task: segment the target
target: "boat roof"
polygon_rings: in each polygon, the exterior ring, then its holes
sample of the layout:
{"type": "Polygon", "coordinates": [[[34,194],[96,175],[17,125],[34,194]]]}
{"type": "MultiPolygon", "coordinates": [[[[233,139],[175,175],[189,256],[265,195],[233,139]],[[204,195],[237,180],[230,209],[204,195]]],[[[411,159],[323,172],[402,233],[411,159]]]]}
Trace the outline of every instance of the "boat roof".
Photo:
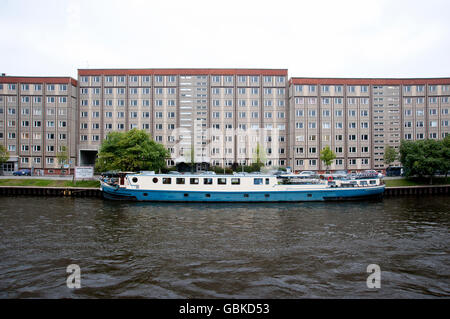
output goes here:
{"type": "Polygon", "coordinates": [[[224,178],[228,177],[233,178],[240,177],[267,178],[271,177],[275,178],[277,177],[276,175],[264,174],[241,173],[221,175],[221,174],[190,173],[169,174],[137,173],[132,173],[127,175],[140,176],[144,176],[167,177],[172,177],[176,178],[189,177],[195,178],[193,177],[206,177],[204,178],[209,177],[224,178]]]}

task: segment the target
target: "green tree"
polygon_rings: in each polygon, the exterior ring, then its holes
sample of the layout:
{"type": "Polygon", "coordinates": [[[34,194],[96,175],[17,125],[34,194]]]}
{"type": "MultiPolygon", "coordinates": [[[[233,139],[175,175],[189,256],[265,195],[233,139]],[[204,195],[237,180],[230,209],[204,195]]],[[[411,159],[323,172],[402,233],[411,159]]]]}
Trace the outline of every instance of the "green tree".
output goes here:
{"type": "Polygon", "coordinates": [[[195,168],[195,150],[194,146],[191,146],[190,155],[191,168],[191,172],[194,172],[195,168]]]}
{"type": "Polygon", "coordinates": [[[261,167],[262,167],[266,164],[264,164],[266,161],[266,155],[264,150],[258,142],[256,146],[256,149],[253,155],[253,164],[251,164],[252,170],[255,171],[260,171],[261,167]]]}
{"type": "Polygon", "coordinates": [[[6,148],[2,145],[0,145],[0,165],[1,165],[6,162],[8,161],[9,157],[9,153],[6,148]]]}
{"type": "Polygon", "coordinates": [[[327,171],[330,165],[331,165],[333,161],[336,157],[336,155],[331,149],[328,145],[324,147],[320,153],[320,158],[324,163],[326,165],[326,169],[327,171]]]}
{"type": "Polygon", "coordinates": [[[162,145],[152,140],[149,134],[142,130],[133,129],[127,132],[112,132],[108,134],[107,139],[103,141],[99,151],[96,166],[97,171],[106,171],[110,170],[131,171],[152,170],[157,171],[166,167],[165,161],[170,155],[167,149],[162,145]]]}
{"type": "Polygon", "coordinates": [[[61,151],[57,153],[56,157],[59,165],[60,165],[61,168],[65,167],[63,166],[68,163],[68,155],[67,148],[66,146],[62,146],[61,149],[61,151]]]}
{"type": "Polygon", "coordinates": [[[398,155],[394,147],[390,146],[391,145],[387,145],[385,146],[384,157],[384,162],[388,167],[397,159],[398,155]]]}
{"type": "Polygon", "coordinates": [[[259,141],[256,146],[256,149],[254,153],[255,163],[258,164],[263,164],[265,163],[267,159],[266,154],[264,148],[260,145],[259,141]]]}
{"type": "Polygon", "coordinates": [[[400,146],[400,161],[402,164],[405,176],[409,177],[413,175],[413,167],[415,162],[417,162],[417,158],[418,158],[417,154],[415,154],[415,150],[417,149],[417,145],[416,143],[412,141],[402,140],[400,146]]]}
{"type": "Polygon", "coordinates": [[[441,166],[440,171],[444,173],[444,174],[447,179],[448,173],[450,170],[450,135],[447,135],[442,141],[441,160],[441,166]]]}
{"type": "Polygon", "coordinates": [[[402,141],[400,147],[400,160],[404,168],[405,175],[409,177],[416,175],[420,177],[428,176],[430,180],[431,185],[433,177],[438,170],[442,169],[444,160],[442,155],[443,151],[443,141],[438,141],[430,139],[426,140],[410,141],[402,141]]]}

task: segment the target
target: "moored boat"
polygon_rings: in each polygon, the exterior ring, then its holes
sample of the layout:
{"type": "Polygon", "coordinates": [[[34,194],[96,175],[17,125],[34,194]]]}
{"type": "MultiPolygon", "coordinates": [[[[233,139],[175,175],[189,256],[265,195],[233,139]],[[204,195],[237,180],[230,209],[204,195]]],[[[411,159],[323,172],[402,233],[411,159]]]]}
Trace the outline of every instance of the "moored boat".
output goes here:
{"type": "Polygon", "coordinates": [[[117,178],[102,178],[101,187],[106,198],[113,199],[145,201],[190,202],[287,202],[356,200],[383,196],[385,186],[381,178],[335,179],[331,176],[325,179],[315,178],[301,178],[297,175],[277,175],[249,174],[243,173],[231,175],[191,174],[165,174],[143,173],[120,173],[117,178]]]}

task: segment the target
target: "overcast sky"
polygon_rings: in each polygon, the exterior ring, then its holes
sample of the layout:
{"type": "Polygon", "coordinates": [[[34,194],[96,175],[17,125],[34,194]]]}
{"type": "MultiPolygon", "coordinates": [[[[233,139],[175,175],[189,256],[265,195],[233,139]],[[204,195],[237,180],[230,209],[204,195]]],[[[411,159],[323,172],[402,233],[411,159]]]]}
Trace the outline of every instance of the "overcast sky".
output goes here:
{"type": "Polygon", "coordinates": [[[392,0],[288,1],[280,0],[266,1],[230,0],[220,1],[172,0],[158,1],[130,0],[124,1],[26,0],[0,0],[0,53],[0,72],[10,75],[48,75],[77,77],[77,68],[288,68],[290,77],[450,77],[450,0],[392,0]]]}

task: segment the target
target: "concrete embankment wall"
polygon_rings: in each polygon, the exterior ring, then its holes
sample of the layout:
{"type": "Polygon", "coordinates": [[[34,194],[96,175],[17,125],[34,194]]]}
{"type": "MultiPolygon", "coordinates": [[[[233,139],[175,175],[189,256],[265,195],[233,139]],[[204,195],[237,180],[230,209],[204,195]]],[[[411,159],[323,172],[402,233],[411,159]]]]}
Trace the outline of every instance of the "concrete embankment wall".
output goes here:
{"type": "Polygon", "coordinates": [[[58,196],[81,197],[95,197],[102,198],[102,192],[100,188],[85,188],[69,187],[65,188],[57,187],[46,187],[24,186],[0,186],[0,196],[15,196],[19,195],[36,196],[58,196]]]}
{"type": "Polygon", "coordinates": [[[421,186],[414,186],[392,187],[388,187],[385,189],[384,196],[387,197],[393,197],[413,195],[420,195],[443,194],[450,194],[450,185],[423,185],[421,186]]]}
{"type": "MultiPolygon", "coordinates": [[[[81,197],[93,197],[102,198],[102,192],[100,188],[79,188],[71,187],[73,188],[47,187],[21,186],[0,186],[0,196],[15,196],[19,195],[36,196],[58,196],[81,197]]],[[[384,194],[385,197],[393,197],[415,195],[447,194],[450,194],[450,185],[431,185],[429,186],[418,186],[396,187],[386,187],[384,194]]]]}

